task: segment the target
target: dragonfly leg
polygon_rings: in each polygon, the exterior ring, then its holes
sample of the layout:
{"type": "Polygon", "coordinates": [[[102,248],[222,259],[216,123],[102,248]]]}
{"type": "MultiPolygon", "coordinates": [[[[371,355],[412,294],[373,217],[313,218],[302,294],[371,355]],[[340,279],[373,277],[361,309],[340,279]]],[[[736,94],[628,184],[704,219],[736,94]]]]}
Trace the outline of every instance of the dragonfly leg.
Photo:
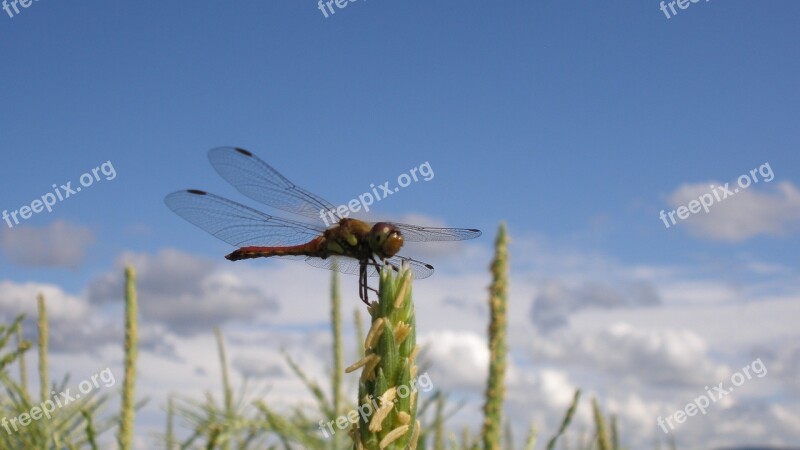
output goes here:
{"type": "MultiPolygon", "coordinates": [[[[392,263],[388,260],[384,260],[382,264],[387,265],[392,268],[395,272],[399,272],[401,268],[392,263]]],[[[374,262],[374,258],[373,256],[373,260],[374,262]]],[[[377,261],[376,264],[377,266],[377,261]]]]}
{"type": "Polygon", "coordinates": [[[361,263],[359,271],[359,292],[360,298],[368,307],[370,304],[368,293],[369,287],[367,283],[367,263],[361,263]]]}
{"type": "Polygon", "coordinates": [[[370,259],[361,263],[359,271],[360,280],[359,287],[360,298],[365,304],[369,305],[369,291],[375,292],[376,296],[378,294],[378,290],[369,286],[368,281],[367,270],[369,266],[375,267],[376,271],[379,273],[383,266],[388,264],[394,271],[399,271],[399,268],[387,261],[382,264],[378,262],[374,255],[370,255],[370,259]]]}

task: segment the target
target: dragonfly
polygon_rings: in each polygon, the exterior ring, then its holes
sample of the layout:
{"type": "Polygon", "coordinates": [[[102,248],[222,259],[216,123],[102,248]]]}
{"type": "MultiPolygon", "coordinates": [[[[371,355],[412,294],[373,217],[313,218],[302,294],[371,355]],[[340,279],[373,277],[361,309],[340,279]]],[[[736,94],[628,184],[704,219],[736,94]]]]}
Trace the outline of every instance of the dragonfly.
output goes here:
{"type": "Polygon", "coordinates": [[[387,265],[396,271],[406,263],[417,278],[422,279],[434,274],[434,266],[397,254],[405,242],[457,241],[476,238],[481,235],[481,230],[468,228],[435,228],[386,221],[368,222],[352,218],[343,217],[331,203],[293,183],[264,161],[249,151],[235,147],[218,147],[209,151],[208,158],[215,170],[241,193],[253,200],[273,208],[311,219],[302,221],[271,215],[202,190],[192,189],[177,191],[166,196],[164,201],[171,210],[194,225],[237,248],[224,258],[234,261],[257,258],[280,257],[303,260],[313,266],[359,276],[359,298],[369,306],[369,291],[378,292],[368,285],[368,277],[378,276],[382,267],[387,265]],[[334,214],[339,221],[328,227],[321,222],[322,212],[334,214]]]}

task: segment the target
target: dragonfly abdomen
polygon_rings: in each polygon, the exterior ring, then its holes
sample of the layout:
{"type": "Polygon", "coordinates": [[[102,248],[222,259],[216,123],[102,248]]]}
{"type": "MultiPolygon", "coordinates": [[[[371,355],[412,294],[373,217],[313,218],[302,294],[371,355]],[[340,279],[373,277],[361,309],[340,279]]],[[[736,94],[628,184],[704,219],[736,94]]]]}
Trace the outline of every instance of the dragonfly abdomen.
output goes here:
{"type": "Polygon", "coordinates": [[[315,239],[307,243],[293,246],[269,247],[259,247],[253,246],[240,248],[225,256],[226,259],[233,261],[265,257],[282,256],[319,256],[319,239],[315,239]]]}

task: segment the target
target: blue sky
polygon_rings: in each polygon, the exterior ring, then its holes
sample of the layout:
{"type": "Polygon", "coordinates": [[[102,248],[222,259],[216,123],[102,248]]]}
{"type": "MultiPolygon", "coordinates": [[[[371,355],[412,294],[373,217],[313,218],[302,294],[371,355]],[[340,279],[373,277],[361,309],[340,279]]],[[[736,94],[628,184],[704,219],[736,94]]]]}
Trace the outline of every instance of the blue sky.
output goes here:
{"type": "MultiPolygon", "coordinates": [[[[181,220],[163,205],[163,196],[177,189],[200,188],[255,206],[214,173],[205,156],[209,148],[231,144],[252,150],[298,184],[338,205],[428,160],[436,173],[433,181],[414,184],[374,208],[375,218],[420,217],[435,223],[484,229],[484,238],[455,250],[420,250],[444,274],[470,269],[484,270],[497,223],[505,219],[519,246],[511,248],[520,280],[540,281],[564,268],[590,280],[625,279],[613,267],[663,269],[682,281],[671,288],[653,281],[663,299],[692,283],[717,283],[742,292],[724,300],[738,305],[761,301],[761,294],[797,300],[798,196],[799,173],[797,112],[800,51],[796,22],[798,2],[699,1],[668,20],[654,2],[430,2],[357,0],[326,19],[313,1],[275,2],[108,3],[39,0],[11,19],[0,9],[0,54],[4,83],[0,91],[0,132],[3,148],[0,169],[0,209],[13,211],[83,173],[110,160],[117,174],[23,223],[35,231],[3,227],[0,272],[8,283],[52,284],[77,300],[125,254],[154,256],[169,248],[218,263],[230,247],[181,220]],[[730,182],[768,161],[775,177],[667,229],[657,216],[705,193],[709,184],[730,182]],[[60,263],[47,263],[53,249],[39,249],[28,264],[9,256],[23,242],[43,242],[48,232],[54,246],[63,246],[60,263]],[[536,252],[551,256],[580,255],[581,263],[544,261],[536,252]],[[458,251],[487,258],[454,261],[458,251]]],[[[285,262],[258,262],[247,267],[281,270],[285,262]]],[[[526,301],[543,295],[534,286],[526,301]]]]}
{"type": "MultiPolygon", "coordinates": [[[[393,199],[380,213],[424,212],[454,223],[491,229],[502,218],[514,226],[564,237],[589,231],[602,250],[652,263],[686,256],[681,227],[664,232],[655,216],[665,205],[663,197],[681,182],[730,179],[769,160],[779,180],[792,180],[797,172],[794,82],[798,77],[798,52],[792,26],[794,4],[698,3],[669,20],[653,5],[561,5],[556,2],[490,6],[474,5],[356,2],[327,20],[309,4],[250,3],[233,6],[207,2],[196,7],[92,4],[66,5],[36,3],[13,19],[1,16],[4,47],[3,133],[6,159],[0,179],[4,208],[15,209],[56,184],[110,159],[118,170],[119,178],[84,198],[60,205],[57,213],[39,217],[30,224],[46,224],[58,217],[95,226],[104,240],[126,245],[122,230],[138,222],[154,230],[152,235],[136,244],[150,249],[169,244],[197,248],[199,233],[188,235],[156,200],[174,189],[196,185],[228,195],[232,193],[208,166],[204,152],[217,145],[237,145],[251,149],[305,187],[336,202],[363,192],[370,182],[392,178],[410,166],[429,160],[437,171],[437,181],[393,199]],[[596,217],[608,218],[606,230],[588,229],[596,217]]],[[[782,242],[762,242],[756,249],[787,259],[794,253],[782,242]]],[[[109,252],[98,252],[92,260],[100,262],[109,252]]]]}

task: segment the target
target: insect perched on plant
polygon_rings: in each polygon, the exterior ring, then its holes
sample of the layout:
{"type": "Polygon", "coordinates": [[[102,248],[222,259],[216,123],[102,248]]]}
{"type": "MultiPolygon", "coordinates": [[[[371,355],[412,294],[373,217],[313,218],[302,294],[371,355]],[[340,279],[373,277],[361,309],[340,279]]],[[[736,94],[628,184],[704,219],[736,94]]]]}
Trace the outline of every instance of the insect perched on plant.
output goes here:
{"type": "Polygon", "coordinates": [[[208,155],[210,162],[219,174],[245,195],[266,205],[313,219],[317,222],[312,224],[269,215],[227,199],[199,190],[185,190],[166,195],[165,202],[170,209],[188,221],[224,241],[239,248],[225,257],[230,261],[272,256],[301,258],[313,266],[359,275],[359,296],[368,305],[368,290],[377,291],[367,285],[367,277],[378,275],[383,263],[398,271],[403,262],[407,262],[417,278],[426,278],[434,272],[432,265],[397,255],[404,242],[454,241],[476,238],[481,235],[481,230],[456,228],[433,228],[390,222],[369,223],[360,220],[340,217],[338,222],[326,229],[319,221],[321,211],[336,211],[335,207],[325,200],[295,185],[265,162],[246,150],[230,147],[220,147],[211,150],[208,155]]]}

